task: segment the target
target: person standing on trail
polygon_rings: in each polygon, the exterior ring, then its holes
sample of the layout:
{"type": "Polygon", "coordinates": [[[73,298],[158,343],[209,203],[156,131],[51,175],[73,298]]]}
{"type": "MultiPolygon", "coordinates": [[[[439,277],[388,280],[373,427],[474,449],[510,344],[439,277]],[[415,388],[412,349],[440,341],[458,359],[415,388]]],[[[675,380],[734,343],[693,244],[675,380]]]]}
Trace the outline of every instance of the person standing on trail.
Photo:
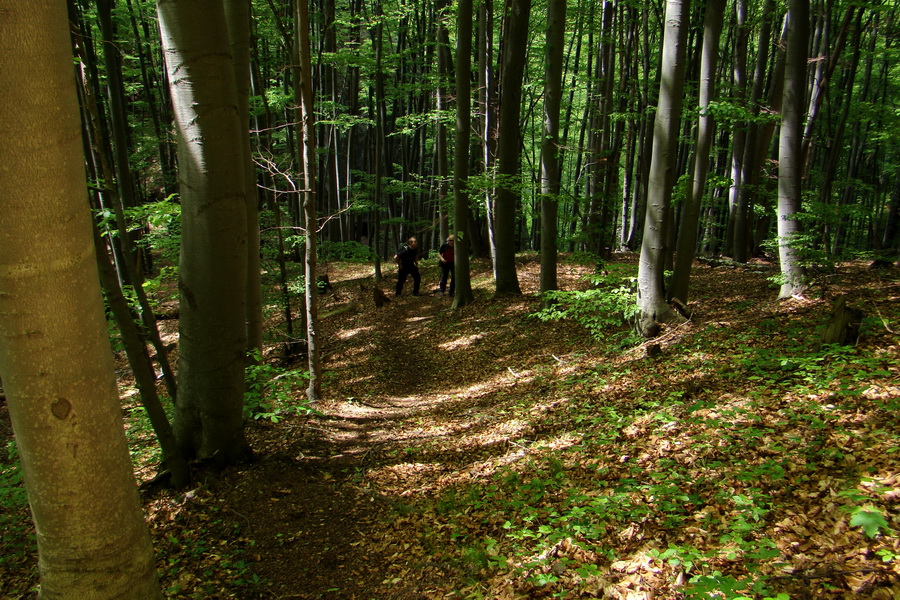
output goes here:
{"type": "Polygon", "coordinates": [[[403,287],[409,275],[412,275],[414,284],[413,291],[413,296],[419,296],[419,291],[421,279],[417,265],[418,259],[418,243],[416,237],[410,237],[405,244],[402,244],[394,258],[398,265],[398,278],[396,286],[396,296],[401,296],[403,287]]]}
{"type": "Polygon", "coordinates": [[[440,288],[441,297],[445,294],[448,278],[450,282],[449,289],[449,295],[453,298],[455,290],[455,283],[454,272],[455,256],[454,252],[455,242],[455,235],[449,235],[446,242],[440,246],[439,253],[439,264],[441,269],[440,288]]]}

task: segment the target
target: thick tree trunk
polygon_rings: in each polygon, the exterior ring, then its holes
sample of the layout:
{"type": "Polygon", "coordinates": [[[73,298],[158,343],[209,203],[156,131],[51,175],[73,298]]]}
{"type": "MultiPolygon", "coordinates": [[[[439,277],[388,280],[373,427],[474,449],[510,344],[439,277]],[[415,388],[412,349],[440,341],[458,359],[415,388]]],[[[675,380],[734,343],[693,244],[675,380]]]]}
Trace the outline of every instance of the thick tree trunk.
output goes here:
{"type": "Polygon", "coordinates": [[[666,5],[665,28],[659,102],[655,122],[647,206],[638,275],[638,303],[640,310],[640,328],[643,335],[653,338],[659,331],[659,322],[668,320],[673,312],[666,302],[663,280],[672,191],[675,181],[675,156],[682,108],[687,34],[689,22],[689,0],[668,0],[666,5]]]}
{"type": "Polygon", "coordinates": [[[515,260],[516,246],[515,230],[521,193],[517,191],[519,179],[520,145],[520,133],[519,122],[522,86],[525,62],[524,58],[527,45],[531,0],[510,0],[510,4],[503,43],[503,58],[501,70],[501,91],[499,116],[498,173],[495,207],[496,274],[495,290],[497,294],[521,294],[515,260]]]}
{"type": "Polygon", "coordinates": [[[789,0],[788,37],[785,64],[785,80],[782,107],[782,116],[779,149],[778,202],[778,236],[782,283],[778,298],[787,298],[802,293],[805,287],[805,272],[801,263],[798,237],[801,231],[798,215],[801,209],[803,115],[805,108],[807,45],[809,34],[809,0],[789,0]]]}
{"type": "Polygon", "coordinates": [[[252,159],[250,133],[249,101],[250,95],[250,35],[251,17],[249,0],[225,0],[224,4],[230,44],[232,53],[238,99],[238,109],[242,141],[241,148],[243,155],[244,182],[246,189],[247,249],[246,323],[247,329],[247,348],[249,357],[255,355],[262,347],[263,327],[261,269],[260,258],[259,201],[257,192],[255,168],[252,159]]]}
{"type": "Polygon", "coordinates": [[[4,29],[0,44],[0,135],[4,141],[0,148],[0,226],[4,239],[0,252],[0,367],[36,533],[41,587],[39,597],[47,599],[126,598],[154,600],[163,598],[155,571],[155,556],[140,507],[123,426],[96,265],[89,212],[85,196],[84,158],[65,3],[43,0],[27,3],[0,0],[4,29]],[[41,241],[35,244],[35,226],[40,227],[41,241]]]}
{"type": "Polygon", "coordinates": [[[245,158],[234,71],[223,4],[217,0],[159,0],[158,14],[175,114],[182,209],[182,227],[180,269],[180,301],[179,394],[173,427],[185,457],[215,458],[216,464],[227,465],[243,459],[249,452],[243,433],[243,394],[247,334],[246,317],[247,248],[245,158]]]}

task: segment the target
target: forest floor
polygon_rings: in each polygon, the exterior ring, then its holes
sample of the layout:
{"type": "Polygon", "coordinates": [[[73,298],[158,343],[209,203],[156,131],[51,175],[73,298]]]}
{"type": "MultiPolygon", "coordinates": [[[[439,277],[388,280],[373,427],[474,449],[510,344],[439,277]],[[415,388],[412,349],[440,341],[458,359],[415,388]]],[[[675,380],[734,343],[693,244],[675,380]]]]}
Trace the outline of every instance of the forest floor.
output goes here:
{"type": "MultiPolygon", "coordinates": [[[[437,268],[423,268],[423,296],[393,298],[391,272],[381,286],[393,301],[376,309],[367,267],[333,263],[327,267],[334,291],[322,299],[321,315],[352,307],[322,319],[323,398],[313,414],[284,414],[279,410],[305,393],[298,385],[272,397],[270,410],[249,421],[246,433],[257,458],[188,490],[144,497],[166,597],[368,600],[563,598],[656,599],[697,598],[900,599],[900,271],[866,269],[867,263],[847,263],[820,277],[809,297],[778,302],[768,280],[775,269],[762,261],[745,268],[697,266],[691,289],[692,318],[667,326],[659,338],[639,344],[623,325],[598,340],[576,321],[543,321],[530,316],[539,310],[537,256],[520,258],[521,297],[493,298],[487,263],[475,263],[475,303],[458,310],[436,292],[437,268]],[[839,293],[865,314],[858,343],[844,348],[819,347],[820,332],[839,293]]],[[[26,509],[21,506],[0,517],[0,598],[31,598],[37,583],[26,509]]],[[[139,479],[152,478],[154,446],[136,410],[125,409],[139,479]]],[[[559,281],[564,289],[585,289],[594,266],[562,262],[559,281]]],[[[265,361],[273,366],[273,390],[303,363],[280,359],[274,343],[265,361]]],[[[14,467],[0,461],[0,498],[5,509],[17,498],[14,467]]],[[[608,266],[634,272],[634,257],[622,256],[608,266]]],[[[7,418],[0,414],[0,437],[9,438],[7,418]]]]}

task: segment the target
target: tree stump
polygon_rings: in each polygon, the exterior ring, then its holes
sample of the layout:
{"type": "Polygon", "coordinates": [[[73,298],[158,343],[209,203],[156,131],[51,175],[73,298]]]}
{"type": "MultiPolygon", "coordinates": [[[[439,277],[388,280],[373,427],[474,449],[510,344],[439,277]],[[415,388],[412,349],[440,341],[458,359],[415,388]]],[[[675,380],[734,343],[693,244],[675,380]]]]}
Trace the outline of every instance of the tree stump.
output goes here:
{"type": "Polygon", "coordinates": [[[842,295],[835,299],[830,320],[826,326],[822,338],[822,344],[853,345],[858,341],[861,323],[863,318],[863,311],[847,305],[846,296],[842,295]]]}

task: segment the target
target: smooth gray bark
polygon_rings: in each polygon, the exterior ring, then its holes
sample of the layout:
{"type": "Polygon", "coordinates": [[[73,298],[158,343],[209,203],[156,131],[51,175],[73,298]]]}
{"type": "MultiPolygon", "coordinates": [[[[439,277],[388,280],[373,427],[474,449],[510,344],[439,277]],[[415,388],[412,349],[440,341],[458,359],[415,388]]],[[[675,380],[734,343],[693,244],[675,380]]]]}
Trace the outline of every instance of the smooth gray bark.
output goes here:
{"type": "Polygon", "coordinates": [[[669,225],[672,192],[675,181],[676,152],[683,98],[687,31],[689,23],[689,0],[668,0],[666,4],[665,24],[659,102],[655,120],[647,204],[638,275],[638,305],[640,309],[640,329],[642,334],[648,337],[654,337],[659,331],[659,323],[668,320],[673,312],[666,301],[664,286],[664,270],[667,251],[667,233],[669,225]]]}
{"type": "Polygon", "coordinates": [[[566,0],[551,0],[548,7],[546,36],[547,40],[544,68],[545,80],[543,135],[541,150],[541,254],[540,289],[541,293],[557,289],[557,249],[558,237],[557,224],[560,183],[559,146],[560,111],[562,91],[562,79],[566,4],[566,0]]]}
{"type": "Polygon", "coordinates": [[[519,179],[520,155],[520,132],[519,121],[522,89],[531,5],[531,0],[510,0],[505,33],[501,74],[501,88],[498,131],[499,135],[497,160],[498,168],[498,180],[496,188],[494,234],[496,245],[496,276],[495,289],[497,294],[521,294],[515,260],[516,246],[515,234],[519,203],[521,194],[517,190],[519,179]]]}
{"type": "Polygon", "coordinates": [[[705,15],[701,64],[699,103],[700,114],[698,118],[692,183],[688,188],[682,211],[682,220],[679,233],[675,265],[669,296],[687,304],[691,269],[696,250],[701,204],[705,192],[710,160],[710,154],[715,131],[715,122],[707,112],[710,101],[715,97],[717,64],[719,40],[723,24],[725,0],[710,0],[705,15]]]}
{"type": "Polygon", "coordinates": [[[788,31],[785,65],[785,80],[783,94],[781,127],[779,144],[778,199],[778,239],[782,281],[778,298],[783,299],[802,293],[805,287],[805,271],[801,263],[798,239],[801,230],[798,214],[801,208],[802,174],[803,170],[802,157],[803,119],[806,106],[805,99],[806,84],[807,48],[809,33],[809,0],[789,0],[788,31]]]}
{"type": "Polygon", "coordinates": [[[223,3],[218,0],[158,0],[158,15],[174,111],[178,151],[179,188],[182,207],[182,230],[179,275],[180,305],[179,352],[179,397],[176,406],[174,429],[185,457],[212,458],[221,466],[242,460],[249,451],[243,433],[243,394],[247,335],[246,320],[247,245],[245,159],[237,91],[223,3]]]}

